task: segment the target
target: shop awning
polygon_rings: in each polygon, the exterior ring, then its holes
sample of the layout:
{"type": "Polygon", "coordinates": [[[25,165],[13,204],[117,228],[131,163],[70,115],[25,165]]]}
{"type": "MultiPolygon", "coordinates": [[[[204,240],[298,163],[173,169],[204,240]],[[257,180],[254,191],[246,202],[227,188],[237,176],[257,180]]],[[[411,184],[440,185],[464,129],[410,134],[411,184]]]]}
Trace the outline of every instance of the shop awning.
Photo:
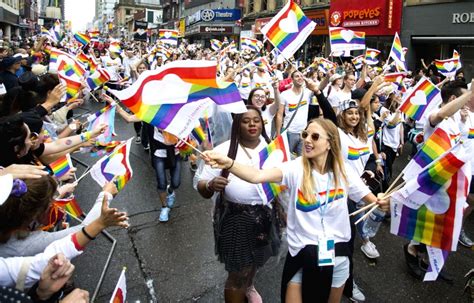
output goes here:
{"type": "Polygon", "coordinates": [[[436,36],[415,36],[411,37],[411,39],[416,42],[424,42],[443,41],[474,41],[474,37],[462,36],[446,36],[442,37],[436,36]]]}

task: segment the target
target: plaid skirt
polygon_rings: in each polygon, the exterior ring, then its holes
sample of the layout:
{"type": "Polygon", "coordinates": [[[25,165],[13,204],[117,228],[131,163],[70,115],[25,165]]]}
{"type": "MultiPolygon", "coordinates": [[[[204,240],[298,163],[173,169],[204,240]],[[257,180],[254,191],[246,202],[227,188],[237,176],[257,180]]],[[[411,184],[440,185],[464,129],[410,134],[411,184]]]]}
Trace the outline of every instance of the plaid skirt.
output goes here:
{"type": "Polygon", "coordinates": [[[218,199],[214,216],[215,251],[218,256],[218,260],[225,264],[226,271],[231,272],[241,271],[242,269],[254,266],[259,267],[264,265],[270,256],[275,256],[278,252],[281,236],[277,215],[274,208],[261,205],[248,205],[230,202],[222,199],[218,199]]]}

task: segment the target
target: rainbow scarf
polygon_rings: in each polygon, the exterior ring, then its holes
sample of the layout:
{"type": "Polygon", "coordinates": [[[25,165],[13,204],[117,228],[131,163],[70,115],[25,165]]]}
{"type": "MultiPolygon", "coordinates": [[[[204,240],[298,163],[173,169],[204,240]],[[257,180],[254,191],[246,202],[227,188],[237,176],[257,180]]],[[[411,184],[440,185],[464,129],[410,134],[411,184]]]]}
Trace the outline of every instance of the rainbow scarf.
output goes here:
{"type": "Polygon", "coordinates": [[[69,154],[67,154],[49,164],[49,167],[53,173],[55,177],[59,179],[63,176],[73,167],[70,158],[69,154]]]}
{"type": "Polygon", "coordinates": [[[88,45],[90,43],[91,39],[89,35],[85,33],[82,33],[78,32],[74,34],[74,37],[76,40],[77,41],[84,46],[88,45]]]}
{"type": "Polygon", "coordinates": [[[331,49],[332,52],[337,52],[341,51],[365,49],[365,32],[358,32],[343,28],[344,27],[330,27],[329,30],[331,49]]]}
{"type": "Polygon", "coordinates": [[[457,58],[450,58],[452,59],[442,60],[435,60],[435,65],[438,70],[443,76],[448,77],[454,76],[457,70],[457,67],[459,63],[459,59],[457,58]]]}
{"type": "Polygon", "coordinates": [[[367,64],[370,65],[375,65],[379,62],[377,58],[381,52],[379,50],[370,48],[367,48],[365,54],[365,59],[367,64]]]}
{"type": "Polygon", "coordinates": [[[398,69],[403,71],[407,71],[405,60],[405,56],[403,50],[400,39],[397,32],[396,31],[394,38],[390,52],[389,57],[391,57],[395,62],[398,69]]]}
{"type": "MultiPolygon", "coordinates": [[[[278,165],[281,163],[289,161],[290,157],[287,133],[285,132],[281,134],[260,151],[259,152],[259,169],[273,167],[278,165]],[[277,152],[282,153],[283,157],[281,158],[281,162],[277,163],[271,162],[270,164],[269,159],[271,158],[271,154],[277,152]]],[[[258,184],[258,191],[264,202],[266,204],[272,201],[285,189],[282,185],[275,183],[266,182],[264,183],[258,184]]]]}
{"type": "Polygon", "coordinates": [[[415,120],[420,120],[420,119],[428,108],[433,108],[441,99],[440,90],[431,82],[427,78],[423,77],[416,85],[410,94],[405,95],[400,110],[406,114],[406,115],[415,120]]]}
{"type": "Polygon", "coordinates": [[[316,25],[311,19],[307,18],[299,6],[291,0],[289,0],[276,16],[271,19],[261,30],[264,35],[281,53],[286,58],[290,58],[300,47],[304,43],[306,39],[313,31],[316,25]]]}
{"type": "Polygon", "coordinates": [[[327,204],[331,203],[335,201],[344,197],[344,189],[332,189],[329,191],[329,195],[327,198],[327,192],[325,191],[318,193],[318,200],[315,195],[315,200],[311,201],[306,200],[302,192],[298,189],[296,204],[297,209],[304,212],[308,212],[316,210],[320,208],[327,199],[327,204]]]}

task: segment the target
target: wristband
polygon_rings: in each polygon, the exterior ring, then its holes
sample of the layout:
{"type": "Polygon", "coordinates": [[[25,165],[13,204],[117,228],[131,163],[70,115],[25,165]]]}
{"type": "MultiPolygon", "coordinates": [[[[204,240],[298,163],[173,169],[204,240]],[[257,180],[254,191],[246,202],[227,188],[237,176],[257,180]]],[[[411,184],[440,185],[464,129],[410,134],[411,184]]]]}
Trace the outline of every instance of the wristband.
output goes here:
{"type": "Polygon", "coordinates": [[[82,230],[83,234],[90,240],[91,240],[91,241],[96,239],[96,237],[93,237],[88,234],[85,229],[85,227],[83,227],[82,230]]]}
{"type": "Polygon", "coordinates": [[[206,190],[210,192],[214,192],[214,190],[210,188],[210,184],[212,180],[209,180],[207,181],[205,187],[206,185],[206,190]]]}
{"type": "Polygon", "coordinates": [[[382,160],[381,159],[377,159],[375,162],[377,163],[375,164],[382,164],[382,160]]]}

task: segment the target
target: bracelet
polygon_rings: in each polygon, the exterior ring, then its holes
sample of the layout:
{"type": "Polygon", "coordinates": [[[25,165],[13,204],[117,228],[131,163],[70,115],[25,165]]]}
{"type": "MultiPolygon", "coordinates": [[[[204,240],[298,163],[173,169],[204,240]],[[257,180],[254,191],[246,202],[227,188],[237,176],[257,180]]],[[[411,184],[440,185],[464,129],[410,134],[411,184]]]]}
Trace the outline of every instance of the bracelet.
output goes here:
{"type": "Polygon", "coordinates": [[[93,237],[86,232],[85,227],[83,227],[82,230],[83,234],[90,240],[91,240],[91,241],[96,239],[96,237],[93,237]]]}
{"type": "Polygon", "coordinates": [[[81,133],[80,137],[82,142],[85,142],[90,140],[91,136],[91,132],[90,131],[86,131],[88,132],[81,133]]]}
{"type": "Polygon", "coordinates": [[[378,164],[382,164],[382,160],[381,159],[377,159],[375,162],[378,164]]]}
{"type": "Polygon", "coordinates": [[[226,170],[230,170],[233,166],[235,161],[234,160],[233,158],[232,160],[232,164],[227,168],[226,169],[226,170]]]}

